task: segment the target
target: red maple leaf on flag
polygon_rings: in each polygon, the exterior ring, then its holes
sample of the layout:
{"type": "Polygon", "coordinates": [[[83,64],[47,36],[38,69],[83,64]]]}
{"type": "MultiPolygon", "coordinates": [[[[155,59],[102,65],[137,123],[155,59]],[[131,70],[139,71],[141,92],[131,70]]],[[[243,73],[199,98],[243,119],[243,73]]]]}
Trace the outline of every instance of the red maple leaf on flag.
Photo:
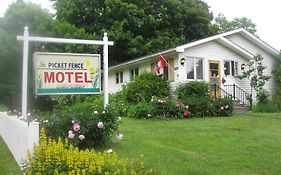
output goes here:
{"type": "Polygon", "coordinates": [[[160,54],[159,58],[156,68],[156,70],[155,70],[158,75],[163,73],[163,70],[166,66],[167,68],[167,62],[163,56],[161,55],[160,54]]]}

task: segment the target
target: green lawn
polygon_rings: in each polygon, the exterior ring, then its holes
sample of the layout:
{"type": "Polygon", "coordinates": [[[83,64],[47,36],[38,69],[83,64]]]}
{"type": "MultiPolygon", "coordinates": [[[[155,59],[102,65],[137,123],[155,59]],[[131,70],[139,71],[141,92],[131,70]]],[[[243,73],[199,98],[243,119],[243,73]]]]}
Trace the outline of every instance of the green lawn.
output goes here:
{"type": "Polygon", "coordinates": [[[201,175],[205,174],[210,175],[224,174],[231,175],[273,175],[281,174],[281,113],[277,114],[254,114],[250,116],[239,116],[216,118],[209,118],[165,121],[138,120],[123,118],[123,123],[120,128],[120,132],[124,134],[124,138],[121,142],[113,143],[112,148],[123,157],[135,157],[144,153],[145,163],[146,166],[157,170],[162,174],[171,175],[183,175],[192,174],[201,175]]]}
{"type": "Polygon", "coordinates": [[[14,159],[8,148],[3,140],[1,136],[0,137],[0,174],[3,175],[22,175],[22,173],[18,165],[14,159]]]}

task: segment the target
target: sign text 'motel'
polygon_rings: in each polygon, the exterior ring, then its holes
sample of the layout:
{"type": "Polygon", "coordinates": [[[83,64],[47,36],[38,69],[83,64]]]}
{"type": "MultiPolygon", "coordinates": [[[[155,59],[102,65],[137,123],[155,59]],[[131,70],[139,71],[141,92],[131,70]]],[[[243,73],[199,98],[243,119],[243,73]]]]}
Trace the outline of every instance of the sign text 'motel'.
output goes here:
{"type": "Polygon", "coordinates": [[[35,87],[37,96],[38,95],[67,94],[95,94],[100,93],[100,81],[101,77],[100,66],[100,55],[94,54],[77,54],[49,53],[42,53],[38,52],[34,54],[35,80],[35,87]]]}

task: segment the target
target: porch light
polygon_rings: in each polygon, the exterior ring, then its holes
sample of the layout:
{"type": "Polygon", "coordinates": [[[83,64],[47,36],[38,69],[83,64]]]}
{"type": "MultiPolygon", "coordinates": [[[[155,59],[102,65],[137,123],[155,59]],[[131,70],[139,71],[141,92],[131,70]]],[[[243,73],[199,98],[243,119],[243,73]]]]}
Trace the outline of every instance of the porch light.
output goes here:
{"type": "Polygon", "coordinates": [[[244,64],[245,63],[241,64],[241,70],[245,70],[244,69],[246,65],[244,64]]]}
{"type": "Polygon", "coordinates": [[[186,60],[185,58],[181,58],[180,63],[182,66],[185,64],[186,60]]]}

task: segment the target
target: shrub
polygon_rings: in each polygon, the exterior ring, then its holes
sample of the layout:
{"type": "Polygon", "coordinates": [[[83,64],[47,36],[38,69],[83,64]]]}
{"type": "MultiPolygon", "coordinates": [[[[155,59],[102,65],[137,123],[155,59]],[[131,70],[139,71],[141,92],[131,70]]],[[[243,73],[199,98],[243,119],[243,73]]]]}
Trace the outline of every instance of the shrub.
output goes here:
{"type": "Polygon", "coordinates": [[[166,119],[167,118],[183,118],[184,116],[184,112],[188,111],[187,112],[185,116],[186,119],[189,115],[188,106],[184,105],[185,104],[176,103],[172,100],[165,98],[161,98],[153,97],[149,103],[147,102],[140,102],[137,104],[130,105],[128,112],[128,116],[141,119],[158,118],[166,119]]]}
{"type": "Polygon", "coordinates": [[[176,105],[174,101],[167,98],[161,98],[153,97],[151,100],[150,104],[153,108],[152,115],[155,117],[171,118],[175,117],[174,118],[178,117],[177,114],[178,116],[176,105]]]}
{"type": "Polygon", "coordinates": [[[206,98],[194,96],[188,96],[190,97],[186,97],[182,100],[181,100],[184,104],[188,104],[189,106],[190,113],[190,117],[194,117],[197,116],[201,117],[206,116],[210,114],[211,102],[210,98],[206,98]]]}
{"type": "Polygon", "coordinates": [[[256,96],[257,98],[258,103],[265,103],[269,100],[267,98],[269,97],[269,93],[265,90],[263,89],[259,91],[258,91],[256,96]]]}
{"type": "Polygon", "coordinates": [[[170,95],[170,90],[169,83],[165,80],[158,76],[152,73],[143,73],[137,77],[131,82],[127,84],[128,85],[124,87],[124,93],[126,101],[130,103],[136,103],[141,101],[145,101],[148,102],[151,100],[152,96],[162,97],[166,97],[170,95]]]}
{"type": "Polygon", "coordinates": [[[228,116],[232,114],[233,108],[233,101],[230,99],[226,98],[222,98],[214,99],[212,100],[209,94],[209,84],[205,82],[199,81],[193,81],[183,84],[181,84],[177,89],[178,99],[184,104],[185,104],[189,105],[190,117],[198,117],[211,116],[228,116]]]}
{"type": "Polygon", "coordinates": [[[191,96],[199,97],[206,98],[204,97],[209,97],[209,84],[205,82],[201,81],[193,81],[186,83],[178,86],[176,92],[177,90],[177,95],[178,99],[184,100],[185,99],[190,97],[191,96]]]}
{"type": "Polygon", "coordinates": [[[118,130],[119,120],[114,109],[109,106],[105,111],[102,106],[93,106],[92,103],[84,102],[82,103],[78,103],[71,106],[60,109],[55,110],[54,114],[50,115],[50,113],[39,113],[42,127],[46,128],[47,134],[53,138],[57,138],[60,137],[64,138],[68,137],[72,143],[80,148],[87,148],[95,146],[104,146],[114,132],[118,130]],[[79,130],[74,131],[74,124],[79,125],[79,130]],[[81,137],[86,137],[82,140],[81,137]],[[101,124],[98,126],[99,122],[101,124]],[[84,135],[80,137],[80,135],[84,135]]]}
{"type": "Polygon", "coordinates": [[[116,115],[123,117],[123,116],[127,116],[128,108],[130,107],[125,98],[124,92],[122,91],[120,91],[110,95],[109,102],[110,102],[110,106],[115,109],[116,113],[116,115]]]}
{"type": "Polygon", "coordinates": [[[273,100],[269,101],[271,100],[268,101],[264,103],[259,103],[253,106],[252,109],[253,112],[269,112],[267,113],[276,112],[280,112],[281,110],[281,103],[275,100],[273,100]]]}
{"type": "Polygon", "coordinates": [[[228,98],[216,98],[218,99],[214,99],[212,104],[211,111],[210,109],[211,114],[219,116],[230,116],[232,114],[233,110],[234,103],[232,99],[228,98]]]}
{"type": "Polygon", "coordinates": [[[24,173],[28,175],[40,174],[51,175],[74,175],[79,174],[83,175],[94,174],[154,174],[153,169],[145,170],[143,159],[142,155],[139,159],[132,160],[124,159],[120,159],[115,152],[96,152],[93,150],[80,150],[69,143],[67,139],[63,142],[60,138],[56,141],[52,139],[46,137],[44,130],[41,130],[39,145],[34,147],[34,152],[32,156],[29,152],[28,155],[28,160],[23,168],[24,173]]]}
{"type": "Polygon", "coordinates": [[[153,107],[152,105],[147,102],[140,102],[138,103],[130,106],[128,112],[128,117],[137,118],[141,119],[150,118],[152,117],[153,107]]]}
{"type": "Polygon", "coordinates": [[[7,111],[8,111],[8,109],[4,104],[0,104],[0,112],[7,111]]]}

